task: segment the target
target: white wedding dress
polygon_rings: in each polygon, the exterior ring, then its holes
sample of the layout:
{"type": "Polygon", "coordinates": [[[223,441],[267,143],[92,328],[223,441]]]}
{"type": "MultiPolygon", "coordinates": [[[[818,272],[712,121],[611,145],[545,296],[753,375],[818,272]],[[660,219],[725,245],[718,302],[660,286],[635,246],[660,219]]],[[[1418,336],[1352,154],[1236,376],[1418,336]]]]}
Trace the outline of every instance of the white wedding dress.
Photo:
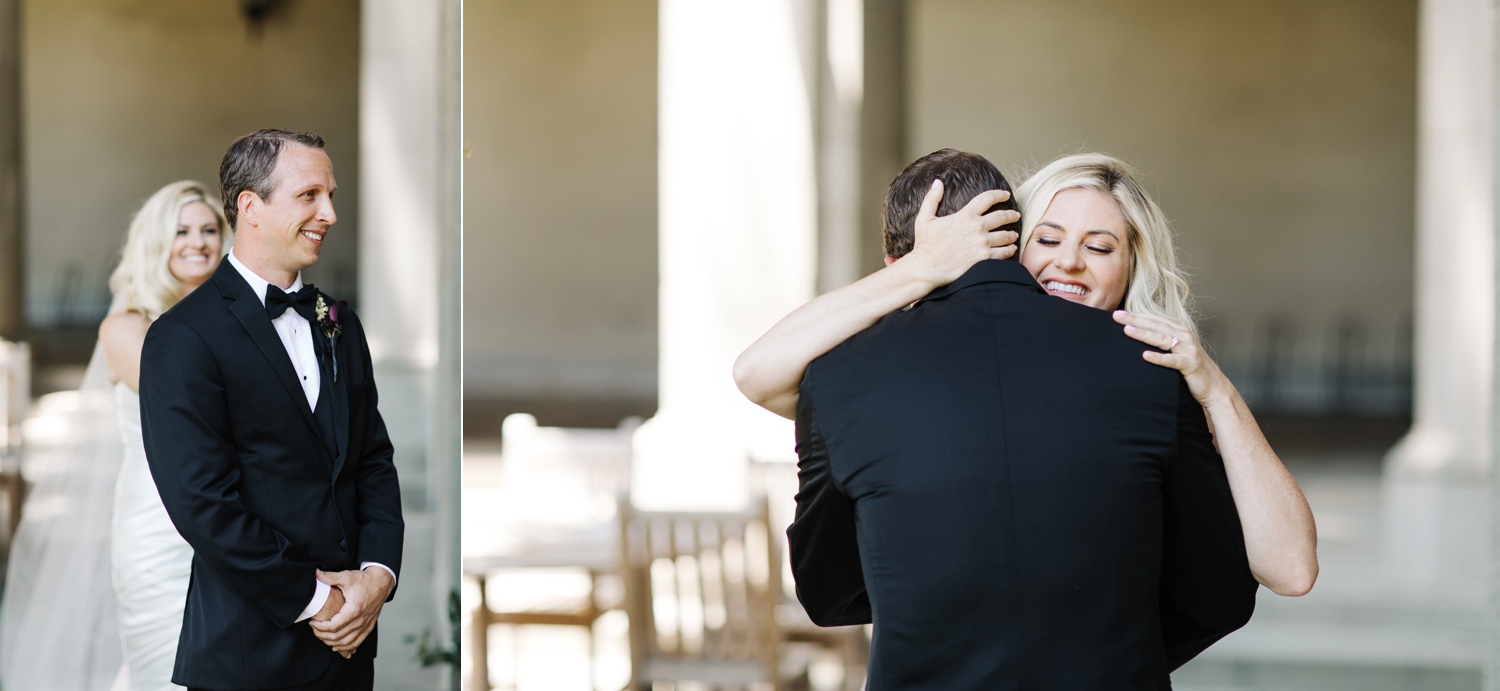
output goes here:
{"type": "Polygon", "coordinates": [[[171,682],[190,576],[193,551],[170,522],[153,480],[144,451],[138,395],[123,383],[116,383],[114,392],[124,453],[116,487],[113,517],[113,573],[118,606],[118,625],[125,652],[125,668],[115,690],[152,691],[181,688],[171,682]]]}

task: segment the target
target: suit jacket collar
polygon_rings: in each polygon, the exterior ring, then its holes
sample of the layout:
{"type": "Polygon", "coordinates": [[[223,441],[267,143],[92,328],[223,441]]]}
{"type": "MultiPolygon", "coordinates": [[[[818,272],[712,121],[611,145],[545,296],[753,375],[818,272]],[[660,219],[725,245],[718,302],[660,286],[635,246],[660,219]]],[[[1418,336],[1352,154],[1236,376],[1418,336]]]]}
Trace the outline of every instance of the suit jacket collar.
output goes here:
{"type": "MultiPolygon", "coordinates": [[[[276,332],[262,301],[263,297],[257,295],[243,276],[227,261],[222,260],[212,279],[223,297],[232,301],[229,308],[271,366],[277,377],[292,399],[291,403],[299,410],[304,420],[316,434],[321,434],[321,429],[307,400],[285,347],[276,332]]],[[[340,432],[339,447],[344,448],[347,443],[347,420],[344,421],[343,430],[339,430],[340,408],[347,416],[347,400],[341,401],[337,392],[331,399],[335,421],[335,430],[340,432]]]]}
{"type": "Polygon", "coordinates": [[[255,299],[259,302],[264,300],[263,296],[256,296],[251,286],[230,263],[227,259],[221,261],[210,280],[219,289],[221,296],[231,300],[238,299],[242,294],[255,299]]]}
{"type": "Polygon", "coordinates": [[[995,282],[1015,284],[1044,295],[1044,290],[1021,264],[1015,261],[990,259],[979,262],[950,284],[940,287],[921,299],[918,303],[942,298],[973,286],[995,282]]]}

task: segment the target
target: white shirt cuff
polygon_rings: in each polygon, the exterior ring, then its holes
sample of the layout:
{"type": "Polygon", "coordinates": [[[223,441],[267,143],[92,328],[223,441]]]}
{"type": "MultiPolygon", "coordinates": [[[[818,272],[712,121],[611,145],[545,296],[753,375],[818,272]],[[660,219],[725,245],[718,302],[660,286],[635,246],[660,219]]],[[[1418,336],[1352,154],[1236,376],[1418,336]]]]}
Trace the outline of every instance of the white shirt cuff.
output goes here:
{"type": "Polygon", "coordinates": [[[375,562],[362,562],[360,565],[360,570],[364,570],[373,566],[381,568],[389,573],[392,578],[394,584],[397,580],[396,575],[392,569],[382,564],[375,562]]]}
{"type": "Polygon", "coordinates": [[[309,619],[320,611],[324,606],[331,592],[331,586],[321,581],[316,579],[316,588],[314,596],[309,604],[295,621],[300,622],[309,619]]]}

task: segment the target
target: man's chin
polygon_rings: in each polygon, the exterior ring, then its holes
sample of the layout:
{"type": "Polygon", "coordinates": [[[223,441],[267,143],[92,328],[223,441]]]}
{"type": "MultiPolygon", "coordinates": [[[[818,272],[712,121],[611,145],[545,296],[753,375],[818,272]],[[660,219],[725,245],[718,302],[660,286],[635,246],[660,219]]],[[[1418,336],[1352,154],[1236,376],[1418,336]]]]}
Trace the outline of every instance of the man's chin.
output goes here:
{"type": "Polygon", "coordinates": [[[310,249],[304,248],[299,258],[299,262],[303,269],[313,266],[320,260],[320,247],[310,249]]]}

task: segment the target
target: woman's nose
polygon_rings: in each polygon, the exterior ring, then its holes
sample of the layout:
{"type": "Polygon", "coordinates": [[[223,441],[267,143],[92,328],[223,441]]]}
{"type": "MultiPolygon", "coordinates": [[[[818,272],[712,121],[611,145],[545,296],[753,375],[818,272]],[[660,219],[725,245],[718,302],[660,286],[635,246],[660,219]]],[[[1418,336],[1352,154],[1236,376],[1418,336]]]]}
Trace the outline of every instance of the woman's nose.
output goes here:
{"type": "Polygon", "coordinates": [[[1081,260],[1081,254],[1076,247],[1065,247],[1055,261],[1059,268],[1066,271],[1076,271],[1083,269],[1083,263],[1081,260]]]}
{"type": "Polygon", "coordinates": [[[187,236],[188,240],[187,244],[190,248],[199,249],[206,246],[205,234],[200,230],[189,232],[187,236]]]}

